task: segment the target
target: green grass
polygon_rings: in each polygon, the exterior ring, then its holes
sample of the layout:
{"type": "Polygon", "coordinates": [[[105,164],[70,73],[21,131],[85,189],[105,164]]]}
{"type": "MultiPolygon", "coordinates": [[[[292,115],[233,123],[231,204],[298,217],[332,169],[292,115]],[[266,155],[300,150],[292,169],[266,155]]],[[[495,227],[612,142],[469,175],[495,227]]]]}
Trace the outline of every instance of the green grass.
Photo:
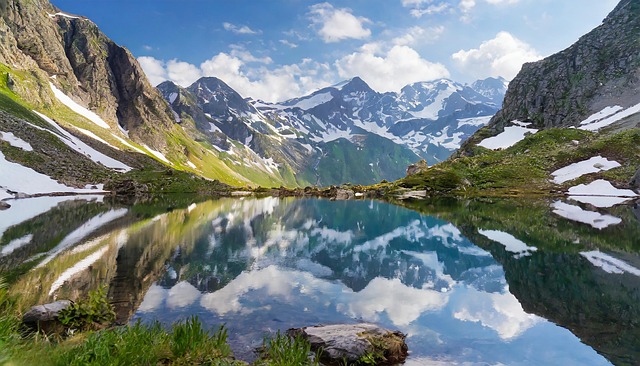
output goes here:
{"type": "Polygon", "coordinates": [[[305,340],[299,336],[292,338],[278,331],[274,337],[265,339],[260,360],[256,361],[256,365],[263,366],[313,366],[318,365],[317,359],[319,355],[314,356],[314,360],[310,360],[309,356],[312,354],[310,344],[305,340]]]}
{"type": "Polygon", "coordinates": [[[552,128],[531,135],[508,149],[495,151],[476,146],[471,148],[472,156],[458,157],[436,165],[419,174],[403,178],[391,185],[391,191],[401,188],[410,189],[423,189],[434,192],[471,196],[546,194],[562,191],[570,186],[600,177],[607,178],[620,185],[626,184],[631,178],[640,164],[640,129],[632,129],[617,134],[593,133],[576,129],[564,129],[552,128]],[[556,185],[550,182],[551,172],[575,162],[588,159],[598,154],[617,161],[623,166],[608,171],[589,175],[577,180],[568,182],[563,185],[556,185]]]}

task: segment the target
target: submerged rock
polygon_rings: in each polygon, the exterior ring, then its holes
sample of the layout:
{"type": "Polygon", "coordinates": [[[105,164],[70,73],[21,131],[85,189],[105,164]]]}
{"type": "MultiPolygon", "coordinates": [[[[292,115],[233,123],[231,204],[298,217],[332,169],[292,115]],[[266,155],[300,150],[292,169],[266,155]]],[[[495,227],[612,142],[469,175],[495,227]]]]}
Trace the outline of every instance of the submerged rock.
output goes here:
{"type": "Polygon", "coordinates": [[[33,306],[32,308],[23,315],[22,321],[25,326],[36,331],[41,331],[47,334],[54,333],[62,330],[63,326],[58,320],[61,311],[71,306],[72,302],[68,300],[62,300],[46,304],[33,306]]]}
{"type": "Polygon", "coordinates": [[[374,361],[376,365],[392,365],[403,362],[407,358],[408,348],[405,342],[406,335],[398,331],[392,331],[373,324],[361,323],[363,324],[343,324],[298,328],[288,329],[287,334],[292,337],[300,336],[309,342],[313,351],[320,352],[320,360],[324,363],[331,365],[350,365],[358,362],[370,364],[374,361]]]}

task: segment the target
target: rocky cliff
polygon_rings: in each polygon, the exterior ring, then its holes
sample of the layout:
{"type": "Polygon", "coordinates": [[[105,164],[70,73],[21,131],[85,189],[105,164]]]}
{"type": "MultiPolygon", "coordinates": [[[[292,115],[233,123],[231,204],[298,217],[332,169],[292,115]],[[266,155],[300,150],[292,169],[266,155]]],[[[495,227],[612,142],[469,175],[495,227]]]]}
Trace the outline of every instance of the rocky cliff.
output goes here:
{"type": "Polygon", "coordinates": [[[173,123],[171,111],[158,92],[150,85],[135,58],[124,48],[116,44],[103,34],[91,20],[62,12],[44,0],[2,0],[0,22],[0,62],[16,70],[26,70],[38,76],[38,85],[17,85],[15,90],[21,97],[35,105],[51,105],[54,96],[46,85],[49,81],[78,103],[96,113],[112,127],[119,126],[131,133],[131,137],[163,151],[167,144],[160,130],[170,128],[173,123]]]}
{"type": "Polygon", "coordinates": [[[489,124],[500,132],[509,121],[516,120],[532,122],[535,128],[563,127],[576,126],[585,118],[609,106],[629,107],[640,102],[640,0],[623,0],[606,18],[601,25],[582,37],[570,47],[541,61],[525,64],[519,74],[510,82],[503,106],[489,124]]]}

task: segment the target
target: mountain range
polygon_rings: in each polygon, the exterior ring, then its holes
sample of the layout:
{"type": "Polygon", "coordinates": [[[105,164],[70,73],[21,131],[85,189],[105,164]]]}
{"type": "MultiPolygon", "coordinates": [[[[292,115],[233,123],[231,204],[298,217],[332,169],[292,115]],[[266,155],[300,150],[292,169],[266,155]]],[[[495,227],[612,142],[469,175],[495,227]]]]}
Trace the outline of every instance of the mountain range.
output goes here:
{"type": "MultiPolygon", "coordinates": [[[[397,93],[378,93],[358,77],[301,97],[275,104],[243,97],[222,81],[213,77],[203,78],[186,88],[167,82],[153,88],[137,61],[128,50],[114,43],[88,18],[63,12],[45,0],[13,0],[4,2],[0,25],[0,76],[4,112],[30,123],[3,123],[2,130],[32,145],[33,152],[18,151],[6,141],[2,146],[8,161],[20,164],[67,185],[78,187],[105,182],[105,177],[119,174],[115,169],[96,160],[97,153],[78,153],[78,146],[67,146],[72,150],[59,155],[69,161],[67,170],[42,163],[53,158],[49,152],[61,137],[53,123],[102,155],[101,160],[115,159],[128,168],[157,170],[164,166],[236,186],[325,186],[344,183],[367,184],[404,177],[408,165],[422,159],[431,164],[444,160],[454,152],[467,137],[484,125],[500,108],[507,84],[505,80],[492,78],[465,85],[448,80],[432,80],[408,85],[397,93]],[[52,132],[47,138],[32,139],[38,127],[52,132]]],[[[1,182],[8,191],[27,193],[1,182]]]]}
{"type": "MultiPolygon", "coordinates": [[[[525,64],[513,82],[490,78],[465,85],[444,79],[420,82],[403,87],[399,92],[378,93],[357,77],[297,98],[276,103],[245,98],[215,76],[201,79],[185,88],[167,81],[153,88],[132,53],[110,40],[90,19],[61,11],[46,0],[9,0],[1,2],[0,37],[0,161],[3,169],[15,171],[14,178],[0,177],[0,198],[100,187],[117,191],[131,189],[131,182],[146,181],[134,191],[179,191],[202,178],[233,186],[298,187],[311,185],[368,184],[405,177],[408,165],[425,159],[421,167],[437,164],[434,175],[459,158],[487,154],[486,149],[508,149],[498,141],[513,133],[524,135],[540,130],[562,127],[605,133],[630,130],[638,127],[640,67],[637,38],[639,5],[637,0],[623,0],[602,24],[567,49],[537,62],[525,64]],[[28,188],[23,181],[41,182],[28,188]]],[[[498,164],[494,161],[468,162],[437,178],[447,186],[472,185],[481,190],[488,185],[504,187],[523,183],[526,174],[538,173],[536,187],[547,187],[549,170],[599,150],[582,147],[576,156],[567,155],[541,158],[544,164],[520,166],[498,178],[494,172],[518,163],[522,155],[514,155],[498,164]]],[[[626,168],[624,177],[636,171],[634,158],[625,152],[605,154],[617,158],[626,168]]]]}
{"type": "Polygon", "coordinates": [[[246,167],[250,164],[268,174],[290,172],[296,176],[295,185],[312,184],[322,186],[347,182],[369,184],[385,179],[391,180],[404,176],[406,166],[424,158],[430,165],[445,159],[459,147],[461,142],[486,123],[500,107],[507,84],[505,80],[490,78],[467,86],[444,79],[407,85],[398,93],[378,93],[357,77],[339,84],[319,90],[311,94],[279,103],[268,103],[243,97],[221,80],[214,77],[203,77],[185,89],[167,80],[157,87],[171,107],[177,123],[193,124],[231,166],[246,167]],[[233,158],[241,155],[250,159],[250,163],[233,158]]]}

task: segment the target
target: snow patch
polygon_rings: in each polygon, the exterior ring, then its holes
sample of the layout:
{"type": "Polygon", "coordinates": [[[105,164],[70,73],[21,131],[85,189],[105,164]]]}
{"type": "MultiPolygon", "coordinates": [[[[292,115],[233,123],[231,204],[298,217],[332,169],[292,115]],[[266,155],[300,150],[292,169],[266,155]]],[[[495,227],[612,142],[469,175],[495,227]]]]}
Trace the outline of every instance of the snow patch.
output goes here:
{"type": "Polygon", "coordinates": [[[74,126],[77,130],[83,134],[96,140],[117,150],[121,150],[117,147],[112,145],[105,140],[96,135],[92,132],[88,130],[87,130],[77,127],[74,126]]]}
{"type": "Polygon", "coordinates": [[[62,239],[55,248],[51,249],[43,261],[38,264],[35,268],[40,268],[48,263],[63,251],[68,248],[78,243],[97,230],[109,223],[128,214],[128,209],[122,208],[123,209],[112,210],[99,214],[90,219],[62,239]]]}
{"type": "Polygon", "coordinates": [[[82,272],[88,268],[102,257],[106,253],[109,248],[107,245],[96,252],[88,256],[80,261],[70,268],[64,271],[52,284],[49,293],[49,297],[56,291],[67,281],[72,278],[77,274],[82,272]]]}
{"type": "Polygon", "coordinates": [[[33,151],[33,149],[30,144],[14,135],[12,132],[6,132],[0,131],[0,139],[5,141],[14,147],[19,148],[26,151],[33,151]]]}
{"type": "Polygon", "coordinates": [[[154,150],[145,144],[141,145],[146,149],[152,154],[159,159],[171,165],[173,164],[160,152],[155,150],[154,150]]]}
{"type": "Polygon", "coordinates": [[[169,103],[172,104],[173,104],[176,99],[178,95],[179,94],[174,92],[169,95],[169,103]]]}
{"type": "Polygon", "coordinates": [[[569,199],[572,200],[583,203],[590,204],[596,207],[601,208],[609,208],[622,203],[630,199],[629,198],[623,197],[596,196],[569,196],[569,199]]]}
{"type": "Polygon", "coordinates": [[[187,161],[186,165],[187,164],[190,167],[195,170],[197,170],[197,166],[192,162],[191,161],[187,161]]]}
{"type": "Polygon", "coordinates": [[[485,126],[490,121],[493,116],[485,116],[481,117],[475,117],[462,119],[458,119],[458,127],[466,125],[473,126],[485,126]]]}
{"type": "MultiPolygon", "coordinates": [[[[524,127],[520,126],[510,126],[505,128],[503,132],[497,135],[483,140],[478,145],[486,148],[495,150],[503,148],[502,149],[510,147],[514,145],[525,138],[527,134],[535,134],[539,130],[524,127]]],[[[513,124],[520,121],[511,121],[513,124]]]]}
{"type": "Polygon", "coordinates": [[[554,176],[553,183],[559,184],[575,179],[586,174],[609,170],[620,166],[620,163],[614,161],[610,161],[600,156],[596,156],[586,160],[575,163],[555,171],[550,174],[554,176]]]}
{"type": "Polygon", "coordinates": [[[125,172],[131,170],[132,168],[119,161],[99,152],[65,130],[50,118],[36,111],[32,111],[53,126],[63,137],[53,134],[61,139],[60,140],[72,149],[94,161],[114,170],[125,171],[125,172]]]}
{"type": "Polygon", "coordinates": [[[485,230],[479,229],[478,232],[489,239],[499,243],[503,245],[507,251],[514,253],[517,258],[530,255],[538,249],[530,246],[508,233],[500,231],[494,230],[485,230]]]}
{"type": "Polygon", "coordinates": [[[29,244],[33,238],[33,234],[29,234],[19,238],[15,239],[11,241],[1,249],[0,253],[0,257],[5,256],[9,254],[23,246],[29,244]]]}
{"type": "Polygon", "coordinates": [[[48,211],[62,202],[76,200],[102,200],[104,196],[86,196],[82,197],[70,196],[53,196],[49,197],[41,197],[22,199],[10,200],[11,208],[9,209],[0,211],[0,238],[7,229],[13,226],[33,218],[43,213],[48,211]]]}
{"type": "Polygon", "coordinates": [[[69,97],[57,88],[53,83],[49,82],[51,88],[56,98],[61,102],[68,107],[73,111],[81,115],[97,125],[104,128],[108,129],[111,127],[95,113],[80,105],[74,101],[69,97]]]}
{"type": "Polygon", "coordinates": [[[596,131],[610,125],[636,113],[640,113],[640,103],[625,109],[619,106],[607,107],[586,119],[580,123],[579,129],[590,131],[596,131]]]}
{"type": "Polygon", "coordinates": [[[327,102],[333,99],[333,97],[329,91],[324,93],[320,93],[299,101],[294,105],[293,105],[288,108],[296,108],[296,107],[301,109],[306,110],[313,108],[319,105],[327,102]]]}
{"type": "Polygon", "coordinates": [[[577,186],[571,187],[568,191],[569,195],[582,196],[598,196],[621,197],[635,197],[639,196],[635,192],[631,190],[621,189],[616,188],[608,181],[600,179],[587,184],[581,184],[577,186]]]}
{"type": "Polygon", "coordinates": [[[640,269],[637,268],[621,260],[606,254],[599,251],[592,251],[588,252],[581,252],[580,254],[592,263],[594,266],[599,267],[608,273],[615,274],[620,274],[629,273],[640,277],[640,269]]]}
{"type": "Polygon", "coordinates": [[[60,16],[72,19],[79,19],[79,17],[78,16],[74,16],[63,12],[58,12],[54,14],[47,13],[50,18],[55,18],[56,16],[60,16]]]}
{"type": "Polygon", "coordinates": [[[597,229],[602,229],[611,225],[615,225],[621,223],[623,219],[609,215],[604,215],[597,212],[589,211],[584,210],[578,206],[566,204],[560,201],[557,201],[552,204],[553,212],[558,215],[567,219],[578,222],[587,224],[597,229]]]}
{"type": "Polygon", "coordinates": [[[19,164],[7,161],[3,153],[0,151],[0,170],[3,174],[0,174],[0,188],[29,195],[55,193],[61,192],[68,193],[96,193],[105,191],[89,189],[78,189],[61,184],[46,175],[39,173],[32,169],[19,164]]]}
{"type": "Polygon", "coordinates": [[[146,153],[140,149],[134,146],[128,142],[124,139],[114,134],[112,134],[112,136],[119,140],[122,144],[134,150],[135,151],[140,153],[146,155],[146,153]]]}

